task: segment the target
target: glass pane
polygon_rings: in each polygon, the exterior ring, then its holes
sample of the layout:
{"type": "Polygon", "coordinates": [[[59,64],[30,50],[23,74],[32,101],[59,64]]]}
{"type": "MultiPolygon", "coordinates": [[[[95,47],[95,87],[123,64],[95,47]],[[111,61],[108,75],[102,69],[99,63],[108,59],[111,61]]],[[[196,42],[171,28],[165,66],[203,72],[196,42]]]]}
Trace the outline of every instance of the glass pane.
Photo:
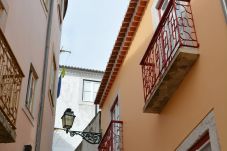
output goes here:
{"type": "Polygon", "coordinates": [[[91,94],[93,93],[89,92],[83,92],[83,101],[92,101],[91,94]]]}
{"type": "Polygon", "coordinates": [[[100,82],[94,82],[93,91],[93,92],[97,92],[99,88],[100,84],[100,82]]]}
{"type": "Polygon", "coordinates": [[[201,147],[203,148],[199,150],[201,151],[212,151],[211,148],[211,144],[209,143],[207,144],[203,147],[201,147]]]}
{"type": "Polygon", "coordinates": [[[168,1],[170,0],[164,0],[161,10],[162,9],[164,12],[167,7],[168,1]]]}
{"type": "Polygon", "coordinates": [[[84,91],[91,91],[91,83],[92,85],[91,81],[84,81],[84,91]]]}
{"type": "Polygon", "coordinates": [[[93,102],[95,100],[97,93],[95,91],[93,94],[93,102]]]}

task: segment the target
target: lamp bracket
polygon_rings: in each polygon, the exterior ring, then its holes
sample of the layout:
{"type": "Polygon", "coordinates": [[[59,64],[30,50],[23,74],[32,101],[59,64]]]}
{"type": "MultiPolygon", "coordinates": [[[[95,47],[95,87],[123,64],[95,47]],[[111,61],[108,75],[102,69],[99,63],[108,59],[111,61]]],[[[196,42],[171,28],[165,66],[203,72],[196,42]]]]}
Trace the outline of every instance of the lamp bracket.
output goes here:
{"type": "Polygon", "coordinates": [[[70,131],[69,129],[70,136],[73,137],[75,135],[79,135],[85,140],[89,143],[92,144],[99,144],[101,140],[102,136],[102,134],[100,133],[89,132],[77,131],[70,131]]]}

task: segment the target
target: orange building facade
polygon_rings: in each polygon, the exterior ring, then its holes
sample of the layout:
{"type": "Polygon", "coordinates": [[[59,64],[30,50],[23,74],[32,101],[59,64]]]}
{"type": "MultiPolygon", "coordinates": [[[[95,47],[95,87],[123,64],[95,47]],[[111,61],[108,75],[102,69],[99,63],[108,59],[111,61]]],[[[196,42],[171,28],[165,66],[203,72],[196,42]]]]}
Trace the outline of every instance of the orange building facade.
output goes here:
{"type": "Polygon", "coordinates": [[[23,1],[18,1],[0,0],[0,151],[48,151],[52,150],[52,141],[54,126],[57,89],[59,56],[60,52],[60,43],[62,22],[67,9],[68,0],[37,0],[31,1],[27,0],[23,1]]]}
{"type": "Polygon", "coordinates": [[[227,120],[225,116],[227,112],[225,108],[227,104],[227,79],[226,81],[227,73],[225,69],[227,65],[227,61],[225,57],[227,54],[227,27],[226,16],[227,12],[226,1],[222,0],[209,1],[201,0],[131,0],[109,60],[102,82],[97,95],[95,103],[100,105],[102,110],[101,125],[103,136],[102,140],[99,146],[99,151],[116,151],[120,150],[131,151],[146,151],[150,150],[159,151],[194,151],[198,150],[205,151],[223,151],[227,150],[227,120]]]}

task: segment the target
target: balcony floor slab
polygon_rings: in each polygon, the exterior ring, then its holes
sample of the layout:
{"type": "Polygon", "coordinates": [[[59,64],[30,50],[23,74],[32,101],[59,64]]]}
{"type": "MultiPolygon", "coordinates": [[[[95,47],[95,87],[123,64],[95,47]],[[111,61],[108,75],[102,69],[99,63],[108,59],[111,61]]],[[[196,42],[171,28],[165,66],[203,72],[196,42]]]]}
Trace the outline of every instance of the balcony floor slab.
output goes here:
{"type": "Polygon", "coordinates": [[[0,110],[0,143],[10,143],[15,142],[16,137],[16,133],[14,129],[12,128],[2,112],[0,110]]]}
{"type": "Polygon", "coordinates": [[[164,107],[168,102],[173,94],[176,90],[186,75],[187,73],[199,57],[198,50],[193,48],[184,47],[180,47],[171,62],[169,66],[167,68],[159,82],[155,87],[153,92],[150,96],[145,103],[143,110],[146,113],[160,113],[164,107]]]}

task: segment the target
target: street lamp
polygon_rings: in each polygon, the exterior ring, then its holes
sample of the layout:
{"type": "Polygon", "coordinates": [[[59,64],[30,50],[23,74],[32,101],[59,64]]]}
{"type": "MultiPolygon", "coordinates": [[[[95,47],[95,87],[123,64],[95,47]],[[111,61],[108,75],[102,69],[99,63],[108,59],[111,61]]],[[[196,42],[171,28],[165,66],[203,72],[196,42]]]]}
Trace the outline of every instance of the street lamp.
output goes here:
{"type": "Polygon", "coordinates": [[[67,108],[64,113],[62,117],[61,116],[63,129],[64,131],[65,129],[66,133],[70,133],[70,136],[73,137],[75,135],[79,135],[85,140],[89,143],[92,144],[99,144],[100,140],[101,142],[102,134],[100,133],[89,132],[77,131],[71,131],[70,128],[72,127],[74,120],[76,116],[75,116],[73,111],[69,108],[67,108]]]}
{"type": "Polygon", "coordinates": [[[62,121],[62,125],[65,130],[66,128],[66,133],[68,133],[70,128],[72,127],[74,120],[76,116],[75,116],[73,111],[69,108],[67,108],[64,113],[62,117],[61,116],[62,121]]]}

